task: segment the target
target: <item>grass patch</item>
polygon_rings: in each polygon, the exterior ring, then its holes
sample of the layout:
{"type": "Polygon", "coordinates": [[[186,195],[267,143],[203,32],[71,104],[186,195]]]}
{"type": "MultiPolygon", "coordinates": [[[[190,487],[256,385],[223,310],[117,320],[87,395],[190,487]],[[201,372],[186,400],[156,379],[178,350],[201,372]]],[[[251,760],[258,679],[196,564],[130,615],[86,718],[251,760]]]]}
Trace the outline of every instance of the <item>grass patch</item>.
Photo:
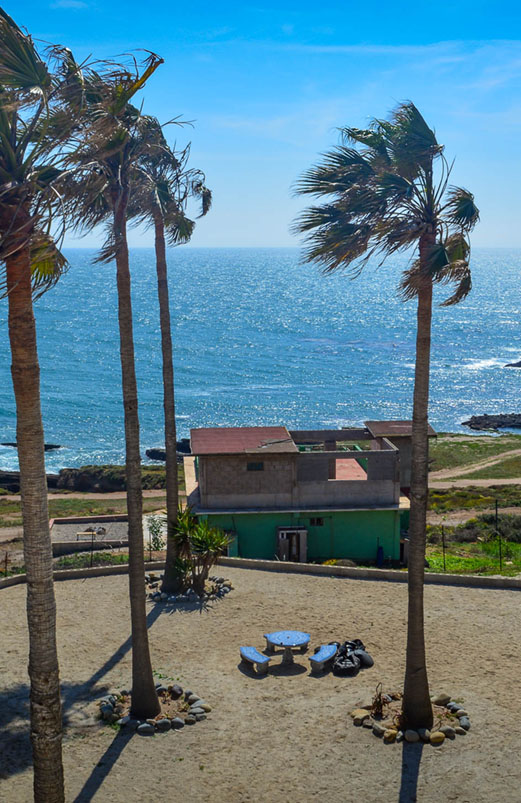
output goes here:
{"type": "MultiPolygon", "coordinates": [[[[499,560],[499,546],[498,541],[493,542],[462,544],[448,544],[445,557],[446,573],[465,574],[480,574],[484,575],[499,574],[506,576],[514,576],[521,573],[521,544],[506,542],[502,542],[502,552],[503,558],[501,572],[499,560]]],[[[439,546],[427,546],[427,558],[429,565],[429,570],[433,572],[443,572],[443,552],[439,546]]]]}
{"type": "MultiPolygon", "coordinates": [[[[435,471],[463,467],[471,464],[505,452],[521,448],[521,435],[477,436],[464,441],[457,440],[456,436],[441,436],[430,442],[429,451],[429,471],[435,471]]],[[[511,476],[521,476],[513,473],[511,476]]],[[[471,475],[478,477],[478,473],[471,475]]],[[[498,477],[503,475],[493,475],[498,477]]]]}
{"type": "Polygon", "coordinates": [[[466,488],[453,488],[441,490],[430,490],[429,495],[429,510],[440,513],[457,510],[474,509],[494,509],[496,498],[500,507],[516,507],[521,506],[521,485],[500,486],[500,485],[483,488],[470,486],[466,488]]]}
{"type": "Polygon", "coordinates": [[[515,456],[503,460],[493,465],[468,474],[462,474],[460,478],[479,479],[505,479],[521,477],[521,456],[515,456]]]}
{"type": "MultiPolygon", "coordinates": [[[[103,500],[85,498],[49,499],[49,518],[60,518],[74,516],[105,515],[123,514],[127,512],[125,499],[116,499],[112,498],[103,500]]],[[[20,514],[21,510],[20,502],[10,500],[0,499],[0,527],[7,527],[22,526],[22,519],[12,517],[20,514]]],[[[166,506],[166,496],[143,498],[143,513],[150,513],[166,506]]]]}

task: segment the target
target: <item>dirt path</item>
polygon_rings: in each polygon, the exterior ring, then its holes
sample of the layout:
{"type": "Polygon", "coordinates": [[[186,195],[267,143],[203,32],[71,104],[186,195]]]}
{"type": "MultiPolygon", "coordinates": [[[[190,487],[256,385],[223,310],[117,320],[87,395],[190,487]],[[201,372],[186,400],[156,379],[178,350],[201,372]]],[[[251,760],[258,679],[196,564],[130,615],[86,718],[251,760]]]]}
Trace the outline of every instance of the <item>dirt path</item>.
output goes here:
{"type": "Polygon", "coordinates": [[[521,485],[521,478],[495,479],[453,479],[449,478],[442,480],[432,481],[429,477],[429,489],[436,489],[460,488],[471,487],[484,487],[504,485],[521,485]]]}
{"type": "Polygon", "coordinates": [[[471,464],[450,469],[444,469],[439,471],[433,472],[429,475],[429,480],[441,480],[460,476],[463,474],[469,474],[494,465],[501,462],[505,459],[521,455],[521,449],[516,449],[503,452],[471,464]]]}
{"type": "MultiPolygon", "coordinates": [[[[59,493],[48,492],[48,501],[59,499],[89,499],[102,501],[106,499],[122,499],[126,498],[126,491],[119,491],[115,492],[106,492],[102,493],[96,492],[79,492],[59,493]]],[[[143,497],[148,498],[166,496],[166,489],[155,489],[151,490],[143,490],[143,497]]],[[[1,495],[0,500],[19,501],[21,498],[19,494],[13,494],[9,495],[1,495]]],[[[184,492],[180,490],[180,496],[184,496],[184,492]]]]}

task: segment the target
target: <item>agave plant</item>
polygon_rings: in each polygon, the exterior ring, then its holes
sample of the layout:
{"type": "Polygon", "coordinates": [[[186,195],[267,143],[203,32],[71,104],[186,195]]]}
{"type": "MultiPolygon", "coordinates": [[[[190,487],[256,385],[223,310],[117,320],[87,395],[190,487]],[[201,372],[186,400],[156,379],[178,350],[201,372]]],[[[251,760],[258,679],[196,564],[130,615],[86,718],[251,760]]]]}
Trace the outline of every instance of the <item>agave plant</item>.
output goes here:
{"type": "Polygon", "coordinates": [[[434,284],[450,284],[454,290],[443,303],[447,307],[465,299],[471,288],[469,233],[480,217],[472,193],[462,188],[448,186],[452,169],[444,155],[444,148],[413,103],[399,104],[389,120],[376,120],[365,130],[349,127],[341,128],[341,144],[324,156],[320,164],[307,171],[297,183],[296,193],[326,198],[326,202],[309,208],[302,213],[294,228],[306,238],[305,260],[320,264],[326,274],[345,269],[354,277],[371,261],[381,264],[389,255],[416,250],[416,257],[401,276],[400,290],[403,298],[417,300],[416,360],[413,403],[409,572],[409,605],[405,687],[403,702],[403,718],[408,727],[431,727],[432,715],[426,668],[423,621],[423,590],[428,489],[428,413],[432,304],[434,284]]]}
{"type": "Polygon", "coordinates": [[[184,576],[185,586],[188,584],[190,575],[193,590],[200,596],[204,593],[205,584],[211,568],[216,562],[219,556],[225,553],[232,539],[228,534],[217,528],[211,527],[206,520],[198,520],[189,506],[183,510],[179,508],[176,522],[172,535],[175,545],[177,557],[177,571],[184,576]]]}

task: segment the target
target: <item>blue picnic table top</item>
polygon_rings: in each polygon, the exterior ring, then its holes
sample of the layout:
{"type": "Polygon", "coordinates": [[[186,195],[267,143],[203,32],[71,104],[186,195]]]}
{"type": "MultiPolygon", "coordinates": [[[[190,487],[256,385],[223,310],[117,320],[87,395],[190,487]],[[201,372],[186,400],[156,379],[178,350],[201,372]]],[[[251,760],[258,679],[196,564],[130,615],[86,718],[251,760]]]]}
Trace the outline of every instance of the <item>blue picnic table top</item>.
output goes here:
{"type": "Polygon", "coordinates": [[[293,647],[302,646],[310,642],[310,634],[299,631],[284,630],[266,634],[265,637],[273,644],[284,647],[293,647]]]}

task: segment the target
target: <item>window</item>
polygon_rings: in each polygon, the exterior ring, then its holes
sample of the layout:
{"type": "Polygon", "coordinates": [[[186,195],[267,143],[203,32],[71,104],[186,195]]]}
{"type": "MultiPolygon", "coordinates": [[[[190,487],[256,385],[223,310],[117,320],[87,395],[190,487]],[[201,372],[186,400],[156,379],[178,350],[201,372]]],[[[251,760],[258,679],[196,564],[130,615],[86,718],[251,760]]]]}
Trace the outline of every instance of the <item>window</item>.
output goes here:
{"type": "Polygon", "coordinates": [[[310,521],[310,526],[323,526],[324,520],[323,522],[323,518],[319,518],[321,517],[317,518],[311,518],[310,521]]]}
{"type": "Polygon", "coordinates": [[[262,462],[249,462],[251,463],[247,463],[247,471],[263,471],[264,469],[264,463],[262,462]]]}

